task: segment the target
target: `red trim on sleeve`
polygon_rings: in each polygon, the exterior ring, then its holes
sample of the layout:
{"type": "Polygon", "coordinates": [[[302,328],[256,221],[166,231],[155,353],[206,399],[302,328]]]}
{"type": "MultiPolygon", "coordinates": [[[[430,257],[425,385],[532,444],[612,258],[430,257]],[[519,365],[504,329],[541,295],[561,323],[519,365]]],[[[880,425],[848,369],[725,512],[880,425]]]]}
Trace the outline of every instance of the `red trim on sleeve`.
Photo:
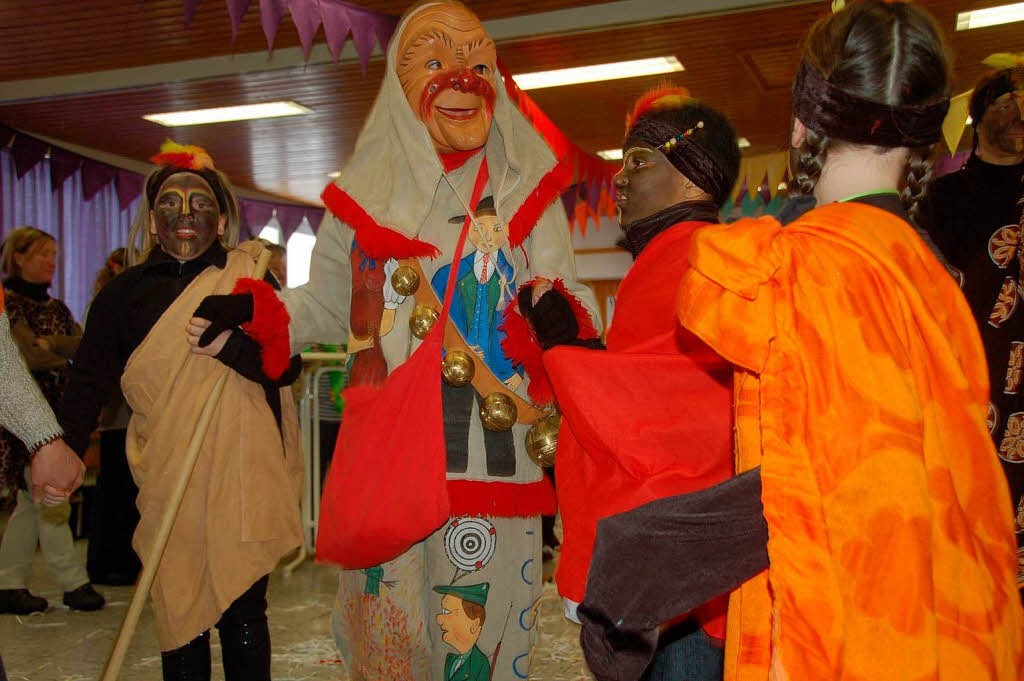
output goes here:
{"type": "Polygon", "coordinates": [[[264,374],[272,380],[278,379],[290,366],[290,346],[289,327],[290,317],[284,305],[277,296],[272,286],[266,282],[248,278],[240,278],[231,293],[250,293],[253,298],[253,317],[251,321],[243,324],[241,329],[257,341],[261,348],[261,361],[264,374]]]}
{"type": "Polygon", "coordinates": [[[355,231],[357,244],[362,251],[372,258],[384,258],[437,257],[441,251],[435,246],[427,242],[405,236],[393,228],[379,225],[350,195],[333,183],[327,186],[321,196],[326,207],[337,217],[348,225],[355,231]]]}
{"type": "MultiPolygon", "coordinates": [[[[516,365],[522,367],[530,379],[527,389],[528,396],[535,405],[545,406],[554,402],[554,392],[543,364],[543,350],[527,320],[520,314],[516,305],[510,305],[505,309],[504,320],[500,328],[507,335],[501,342],[502,349],[507,357],[516,365]]],[[[579,299],[568,291],[562,279],[555,279],[552,288],[568,301],[578,324],[578,339],[597,339],[598,334],[588,311],[579,299]]],[[[535,285],[536,279],[523,284],[524,287],[535,285]]]]}
{"type": "Polygon", "coordinates": [[[516,212],[509,222],[508,230],[510,247],[515,248],[521,245],[529,235],[543,213],[571,182],[572,176],[571,169],[559,162],[554,168],[545,175],[516,212]]]}

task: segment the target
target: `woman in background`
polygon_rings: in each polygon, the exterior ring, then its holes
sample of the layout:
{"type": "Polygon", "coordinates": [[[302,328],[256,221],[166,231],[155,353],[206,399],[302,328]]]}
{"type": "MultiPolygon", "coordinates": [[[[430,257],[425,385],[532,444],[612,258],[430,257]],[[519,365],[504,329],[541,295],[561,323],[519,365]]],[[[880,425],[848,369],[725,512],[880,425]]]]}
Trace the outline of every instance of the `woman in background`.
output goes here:
{"type": "MultiPolygon", "coordinates": [[[[85,567],[75,555],[69,523],[70,507],[67,503],[44,510],[32,500],[30,493],[29,453],[22,442],[6,431],[0,432],[0,475],[7,488],[17,489],[17,501],[0,543],[0,613],[26,613],[47,610],[47,601],[30,593],[27,588],[37,543],[55,580],[64,593],[63,603],[74,610],[98,610],[106,602],[91,586],[85,567]]],[[[57,245],[53,237],[33,227],[21,227],[8,234],[2,252],[3,284],[6,310],[13,334],[37,383],[52,408],[60,402],[64,383],[64,370],[81,337],[81,329],[64,303],[47,293],[56,269],[57,245]]]]}

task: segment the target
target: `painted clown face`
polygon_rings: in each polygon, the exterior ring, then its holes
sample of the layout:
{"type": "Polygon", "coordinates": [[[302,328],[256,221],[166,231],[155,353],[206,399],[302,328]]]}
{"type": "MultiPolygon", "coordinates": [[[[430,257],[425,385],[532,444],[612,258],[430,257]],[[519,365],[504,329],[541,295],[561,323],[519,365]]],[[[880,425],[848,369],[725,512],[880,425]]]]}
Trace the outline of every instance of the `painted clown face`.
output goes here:
{"type": "Polygon", "coordinates": [[[1024,82],[1020,82],[1020,89],[1013,92],[1005,93],[994,101],[986,111],[981,124],[981,133],[993,147],[1006,154],[1016,155],[1024,152],[1024,82]]]}
{"type": "Polygon", "coordinates": [[[492,118],[495,99],[496,52],[494,44],[475,15],[467,7],[454,3],[444,3],[427,7],[415,14],[407,21],[398,46],[397,75],[410,106],[427,128],[438,153],[448,153],[478,149],[486,142],[492,118]]]}
{"type": "Polygon", "coordinates": [[[194,173],[180,172],[169,176],[160,187],[150,214],[150,230],[157,238],[163,250],[180,261],[191,260],[203,254],[225,230],[226,219],[221,213],[215,194],[207,181],[194,173]]]}

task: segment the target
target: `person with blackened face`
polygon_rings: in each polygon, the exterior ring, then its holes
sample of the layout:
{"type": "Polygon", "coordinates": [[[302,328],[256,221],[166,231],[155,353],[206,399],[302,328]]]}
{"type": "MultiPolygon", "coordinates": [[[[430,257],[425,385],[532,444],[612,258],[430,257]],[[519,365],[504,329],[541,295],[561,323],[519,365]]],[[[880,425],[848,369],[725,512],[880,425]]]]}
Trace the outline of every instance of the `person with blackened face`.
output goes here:
{"type": "MultiPolygon", "coordinates": [[[[592,561],[599,520],[664,497],[697,490],[724,481],[732,475],[731,367],[693,335],[679,328],[674,312],[679,280],[688,265],[691,238],[701,227],[718,222],[718,213],[738,177],[740,155],[735,132],[724,115],[677,88],[661,87],[642,96],[629,117],[623,147],[623,165],[614,178],[619,221],[634,261],[619,287],[613,319],[607,333],[607,351],[575,347],[579,343],[561,343],[543,355],[563,417],[556,466],[564,538],[555,580],[572,619],[594,580],[628,585],[634,562],[618,551],[610,564],[592,561]]],[[[680,679],[711,681],[722,678],[726,596],[720,596],[691,613],[673,612],[648,669],[638,668],[645,681],[680,679]]],[[[523,296],[520,301],[532,323],[553,310],[551,294],[545,294],[536,306],[523,296]]]]}
{"type": "MultiPolygon", "coordinates": [[[[979,329],[988,362],[990,394],[987,422],[1009,484],[1019,554],[1024,558],[1024,525],[1018,509],[1024,508],[1024,446],[1021,427],[1024,422],[1024,394],[1021,383],[1024,360],[1024,313],[1019,309],[1022,287],[1020,247],[1024,212],[1024,65],[985,74],[972,91],[969,108],[974,130],[973,151],[961,170],[937,179],[921,207],[920,220],[956,272],[979,329]]],[[[1018,562],[1018,585],[1024,588],[1024,559],[1018,562]]]]}
{"type": "Polygon", "coordinates": [[[70,373],[60,415],[69,445],[82,454],[103,406],[121,387],[132,414],[126,438],[127,459],[139,488],[137,503],[141,517],[132,544],[143,561],[147,559],[200,410],[218,378],[218,362],[231,368],[151,590],[165,681],[209,680],[211,672],[209,628],[219,629],[225,677],[230,681],[270,679],[270,645],[266,597],[269,574],[282,557],[302,542],[297,493],[301,472],[297,419],[288,387],[302,368],[298,356],[275,360],[260,348],[273,345],[255,329],[234,327],[220,331],[206,347],[183,341],[203,334],[210,322],[192,316],[199,302],[210,294],[226,294],[244,285],[263,314],[284,314],[272,291],[279,285],[272,275],[240,285],[238,280],[251,277],[262,245],[250,242],[236,247],[240,217],[231,185],[203,149],[167,142],[152,160],[159,166],[147,176],[141,207],[128,241],[129,267],[102,289],[91,304],[85,334],[70,373]]]}

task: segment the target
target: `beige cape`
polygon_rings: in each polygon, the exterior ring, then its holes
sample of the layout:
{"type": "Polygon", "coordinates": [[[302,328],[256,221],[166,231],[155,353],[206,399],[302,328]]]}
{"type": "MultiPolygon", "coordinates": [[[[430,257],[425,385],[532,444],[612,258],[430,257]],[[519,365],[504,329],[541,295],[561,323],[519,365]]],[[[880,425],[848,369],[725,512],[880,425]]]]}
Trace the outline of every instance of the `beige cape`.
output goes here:
{"type": "MultiPolygon", "coordinates": [[[[298,501],[302,472],[295,408],[288,389],[281,389],[282,425],[279,431],[261,386],[232,371],[210,426],[151,591],[162,651],[177,649],[217,623],[226,608],[260,578],[270,572],[284,554],[302,543],[298,501]]],[[[184,326],[205,295],[229,293],[238,278],[252,275],[259,246],[243,245],[229,252],[224,270],[212,266],[203,271],[170,306],[129,359],[120,384],[132,412],[127,435],[127,457],[140,491],[137,502],[141,518],[133,540],[134,549],[145,560],[152,548],[156,531],[202,406],[225,367],[213,357],[191,355],[184,326]]]]}

